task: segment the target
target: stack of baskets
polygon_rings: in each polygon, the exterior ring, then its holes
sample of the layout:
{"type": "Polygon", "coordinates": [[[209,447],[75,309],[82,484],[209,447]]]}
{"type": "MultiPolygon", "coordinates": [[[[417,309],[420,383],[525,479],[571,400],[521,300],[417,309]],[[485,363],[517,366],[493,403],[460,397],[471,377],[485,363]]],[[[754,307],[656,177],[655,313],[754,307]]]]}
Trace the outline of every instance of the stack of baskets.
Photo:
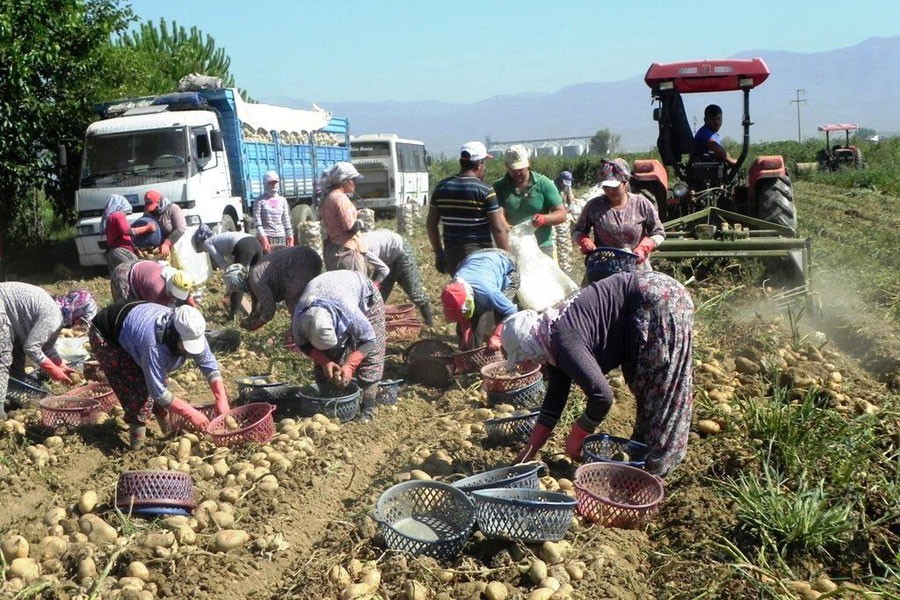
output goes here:
{"type": "Polygon", "coordinates": [[[517,407],[526,407],[540,404],[543,396],[544,387],[540,365],[532,363],[525,363],[519,364],[514,372],[509,372],[505,361],[497,361],[486,365],[481,368],[483,387],[487,394],[489,403],[493,405],[502,404],[510,404],[517,407]]]}
{"type": "Polygon", "coordinates": [[[425,324],[415,316],[415,304],[403,304],[401,305],[385,305],[385,314],[387,341],[391,342],[412,341],[418,337],[425,324]]]}
{"type": "Polygon", "coordinates": [[[125,471],[119,477],[116,488],[115,505],[118,510],[149,517],[171,515],[189,515],[195,506],[192,480],[189,474],[180,471],[168,470],[140,470],[136,471],[125,471]]]}
{"type": "Polygon", "coordinates": [[[239,406],[224,414],[215,417],[209,424],[206,430],[216,445],[233,448],[253,444],[261,445],[270,441],[274,435],[275,430],[273,414],[276,407],[267,403],[259,402],[239,406]]]}
{"type": "Polygon", "coordinates": [[[66,392],[66,396],[76,398],[83,398],[97,400],[100,404],[100,411],[108,413],[120,405],[118,398],[110,386],[106,383],[93,383],[75,388],[66,392]]]}

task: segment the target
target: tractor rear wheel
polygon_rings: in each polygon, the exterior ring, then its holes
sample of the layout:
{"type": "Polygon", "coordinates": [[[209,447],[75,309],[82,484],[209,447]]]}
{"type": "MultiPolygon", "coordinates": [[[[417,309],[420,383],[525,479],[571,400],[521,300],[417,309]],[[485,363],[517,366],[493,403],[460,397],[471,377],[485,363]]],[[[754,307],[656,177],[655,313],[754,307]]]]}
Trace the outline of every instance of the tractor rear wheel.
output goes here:
{"type": "Polygon", "coordinates": [[[780,177],[763,179],[757,182],[757,194],[759,214],[759,218],[768,222],[792,228],[796,230],[797,226],[796,210],[793,199],[793,193],[791,180],[786,174],[780,177]]]}
{"type": "Polygon", "coordinates": [[[852,153],[852,163],[854,168],[859,169],[863,168],[863,159],[861,150],[857,146],[851,147],[852,153]]]}

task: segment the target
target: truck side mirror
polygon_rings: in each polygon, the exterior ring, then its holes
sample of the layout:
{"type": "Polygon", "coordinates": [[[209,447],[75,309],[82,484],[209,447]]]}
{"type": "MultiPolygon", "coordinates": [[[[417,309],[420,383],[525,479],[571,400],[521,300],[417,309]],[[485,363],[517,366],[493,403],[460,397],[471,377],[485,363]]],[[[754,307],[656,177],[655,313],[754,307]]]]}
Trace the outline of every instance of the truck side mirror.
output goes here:
{"type": "Polygon", "coordinates": [[[658,122],[660,120],[661,110],[659,107],[657,107],[653,109],[652,116],[653,120],[658,122]]]}
{"type": "Polygon", "coordinates": [[[60,143],[58,146],[58,162],[59,166],[63,168],[67,167],[67,149],[64,144],[60,143]]]}
{"type": "Polygon", "coordinates": [[[211,142],[212,150],[216,152],[224,151],[224,146],[221,131],[217,130],[213,130],[210,132],[211,138],[211,142]]]}

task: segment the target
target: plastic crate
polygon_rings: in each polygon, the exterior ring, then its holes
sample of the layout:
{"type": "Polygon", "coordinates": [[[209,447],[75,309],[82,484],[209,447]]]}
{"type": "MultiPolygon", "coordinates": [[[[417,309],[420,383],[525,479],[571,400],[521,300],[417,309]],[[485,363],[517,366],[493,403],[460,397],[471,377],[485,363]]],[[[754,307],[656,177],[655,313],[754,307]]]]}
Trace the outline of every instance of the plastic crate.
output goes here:
{"type": "Polygon", "coordinates": [[[564,537],[573,519],[577,500],[562,493],[527,489],[487,489],[473,492],[472,494],[476,507],[476,517],[479,529],[487,536],[527,542],[558,541],[564,537]]]}
{"type": "Polygon", "coordinates": [[[664,497],[664,487],[661,479],[640,469],[615,462],[596,462],[582,465],[576,469],[574,484],[578,501],[578,512],[589,520],[609,527],[630,528],[642,528],[655,516],[664,497]]]}

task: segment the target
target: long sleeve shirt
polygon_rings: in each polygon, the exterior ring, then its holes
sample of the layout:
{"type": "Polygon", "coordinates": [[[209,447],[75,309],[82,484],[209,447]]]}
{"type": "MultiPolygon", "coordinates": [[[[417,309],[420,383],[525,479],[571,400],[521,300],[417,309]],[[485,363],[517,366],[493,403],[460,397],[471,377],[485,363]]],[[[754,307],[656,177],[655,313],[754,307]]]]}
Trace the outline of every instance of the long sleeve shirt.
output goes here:
{"type": "MultiPolygon", "coordinates": [[[[366,316],[375,290],[371,282],[362,273],[346,270],[337,270],[323,273],[311,281],[297,305],[294,314],[319,299],[339,307],[342,315],[346,320],[346,327],[335,326],[335,332],[338,338],[338,347],[344,348],[351,344],[355,349],[367,354],[374,349],[376,337],[374,328],[366,316]]],[[[297,325],[296,320],[292,328],[295,342],[299,349],[308,352],[312,350],[312,345],[297,325]]]]}
{"type": "Polygon", "coordinates": [[[57,358],[58,354],[54,347],[60,330],[63,324],[62,312],[49,293],[37,286],[20,282],[2,282],[0,286],[0,301],[9,319],[12,328],[14,341],[35,364],[39,364],[47,358],[57,358]]]}
{"type": "Polygon", "coordinates": [[[163,231],[163,241],[167,240],[174,244],[183,236],[187,229],[186,219],[180,206],[170,202],[167,207],[156,217],[158,220],[163,231]]]}
{"type": "Polygon", "coordinates": [[[403,255],[404,247],[403,238],[396,232],[385,229],[379,229],[362,233],[363,243],[367,251],[365,255],[367,261],[374,271],[372,278],[374,282],[381,282],[387,277],[395,261],[403,255]]]}
{"type": "Polygon", "coordinates": [[[297,246],[287,248],[268,254],[251,270],[248,280],[251,292],[256,302],[254,311],[257,319],[264,324],[274,317],[277,302],[282,300],[286,302],[289,313],[293,314],[295,306],[306,288],[309,282],[322,272],[322,260],[315,251],[308,247],[297,246]]]}
{"type": "Polygon", "coordinates": [[[135,247],[132,240],[130,228],[126,214],[120,211],[116,211],[108,216],[107,225],[105,235],[108,249],[123,247],[135,253],[135,247]]]}
{"type": "Polygon", "coordinates": [[[516,268],[511,260],[499,252],[493,251],[485,251],[471,254],[465,258],[455,273],[455,277],[463,279],[471,285],[475,299],[475,310],[477,314],[482,314],[487,311],[493,311],[498,318],[506,318],[518,310],[515,304],[503,294],[503,290],[511,285],[510,273],[516,268]]]}
{"type": "Polygon", "coordinates": [[[644,195],[628,193],[628,200],[623,208],[613,208],[604,194],[589,200],[573,228],[573,238],[577,238],[581,235],[590,235],[593,230],[593,240],[597,246],[604,246],[632,250],[644,237],[653,237],[655,242],[659,243],[665,238],[665,232],[655,207],[644,195]]]}
{"type": "Polygon", "coordinates": [[[217,234],[204,241],[204,248],[213,264],[223,271],[233,262],[233,253],[235,245],[241,240],[253,236],[245,232],[225,232],[217,234]]]}
{"type": "MultiPolygon", "coordinates": [[[[123,323],[118,339],[120,345],[142,370],[150,396],[161,406],[168,406],[175,397],[168,388],[168,373],[180,368],[186,361],[185,356],[172,353],[167,345],[157,337],[157,324],[160,319],[171,313],[172,309],[157,304],[147,303],[134,307],[128,314],[123,323]]],[[[221,371],[207,343],[202,353],[191,358],[203,374],[208,382],[221,378],[221,371]]]]}
{"type": "Polygon", "coordinates": [[[164,265],[159,262],[147,260],[141,260],[132,264],[129,275],[130,296],[142,300],[168,306],[174,305],[177,300],[166,291],[166,282],[163,276],[164,265]]]}
{"type": "Polygon", "coordinates": [[[290,209],[286,199],[279,195],[269,197],[262,195],[255,200],[253,207],[253,213],[258,237],[292,237],[292,228],[290,218],[290,209]]]}
{"type": "Polygon", "coordinates": [[[339,189],[335,189],[327,194],[319,209],[320,222],[325,229],[327,238],[335,245],[343,246],[356,235],[350,232],[356,222],[358,215],[358,211],[347,195],[339,189]]]}

